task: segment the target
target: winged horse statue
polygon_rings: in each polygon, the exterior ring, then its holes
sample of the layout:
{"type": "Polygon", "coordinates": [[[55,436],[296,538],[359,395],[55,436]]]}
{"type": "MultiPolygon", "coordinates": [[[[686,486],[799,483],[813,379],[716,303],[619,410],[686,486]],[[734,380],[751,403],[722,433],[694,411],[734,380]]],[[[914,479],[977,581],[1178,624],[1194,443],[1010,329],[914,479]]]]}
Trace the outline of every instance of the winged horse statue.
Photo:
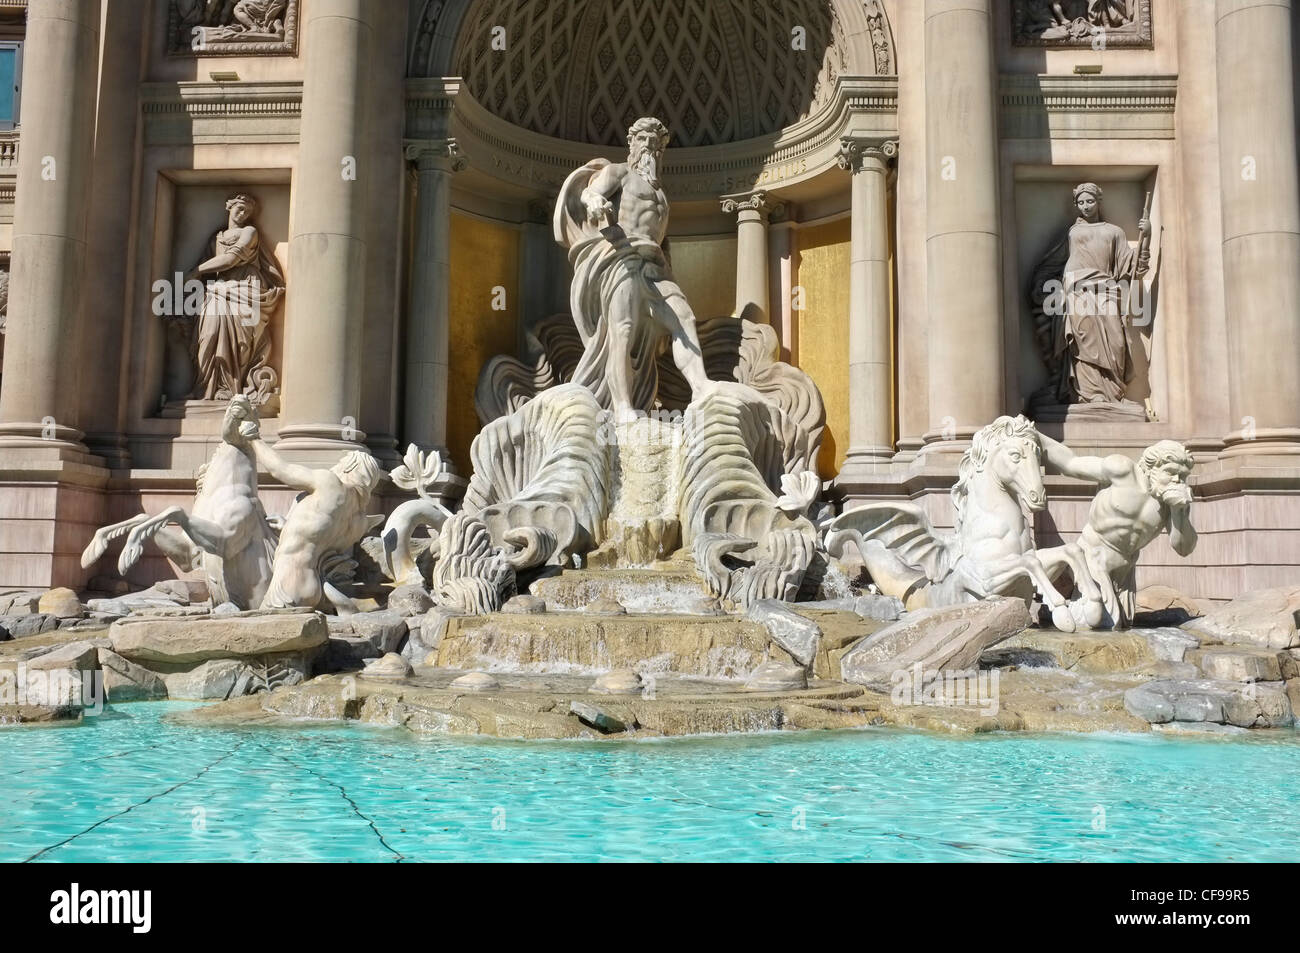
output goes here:
{"type": "Polygon", "coordinates": [[[841,514],[829,524],[825,547],[832,556],[839,557],[850,542],[856,545],[874,582],[884,593],[899,597],[910,608],[959,604],[996,596],[1022,597],[1028,606],[1036,592],[1050,610],[1056,628],[1073,632],[1078,624],[1067,600],[1051,582],[1067,566],[1076,578],[1088,578],[1084,565],[1066,546],[1055,552],[1045,565],[1033,545],[1033,514],[1046,508],[1046,496],[1041,473],[1041,443],[1033,423],[1022,416],[1003,416],[978,431],[961,459],[951,497],[956,512],[953,534],[937,533],[925,512],[916,504],[887,502],[869,504],[841,514]]]}

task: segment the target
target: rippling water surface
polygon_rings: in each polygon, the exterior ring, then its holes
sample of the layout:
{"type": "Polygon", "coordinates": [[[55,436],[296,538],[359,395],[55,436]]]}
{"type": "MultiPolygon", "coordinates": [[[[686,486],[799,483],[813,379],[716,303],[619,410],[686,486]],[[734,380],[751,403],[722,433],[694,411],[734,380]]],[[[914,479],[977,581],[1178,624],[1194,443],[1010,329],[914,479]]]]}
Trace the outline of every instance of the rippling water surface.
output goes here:
{"type": "Polygon", "coordinates": [[[184,703],[126,705],[76,728],[0,729],[0,861],[222,860],[421,861],[446,860],[804,860],[1055,860],[1059,861],[1300,860],[1300,736],[1290,730],[1230,738],[1004,735],[956,739],[888,729],[604,743],[503,741],[417,737],[400,730],[338,725],[231,729],[168,724],[161,716],[184,703]]]}

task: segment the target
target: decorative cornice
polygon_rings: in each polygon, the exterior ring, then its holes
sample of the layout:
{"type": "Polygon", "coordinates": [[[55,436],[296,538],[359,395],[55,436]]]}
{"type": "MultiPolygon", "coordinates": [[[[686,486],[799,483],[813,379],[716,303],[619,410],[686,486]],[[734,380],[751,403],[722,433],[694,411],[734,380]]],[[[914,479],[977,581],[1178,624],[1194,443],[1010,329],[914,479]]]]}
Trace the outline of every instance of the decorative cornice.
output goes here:
{"type": "Polygon", "coordinates": [[[836,154],[836,161],[840,169],[855,173],[862,170],[867,160],[877,161],[883,164],[897,157],[899,150],[899,140],[857,137],[844,137],[840,141],[836,154]]]}
{"type": "Polygon", "coordinates": [[[1138,76],[1076,75],[1043,75],[1005,74],[1000,77],[1001,135],[1007,138],[1173,138],[1178,82],[1177,75],[1138,76]]]}
{"type": "MultiPolygon", "coordinates": [[[[810,179],[836,164],[835,151],[842,136],[862,136],[880,139],[897,137],[897,77],[839,77],[826,105],[819,112],[784,130],[774,143],[769,136],[714,146],[669,148],[660,174],[670,195],[679,200],[698,200],[778,187],[810,179]]],[[[478,170],[523,188],[555,194],[569,173],[598,154],[619,160],[623,151],[557,139],[517,127],[489,113],[453,76],[440,80],[407,80],[407,135],[410,140],[453,135],[475,159],[478,170]],[[418,114],[412,103],[438,101],[443,112],[418,114]],[[415,134],[417,128],[437,128],[441,123],[446,132],[415,134]],[[450,108],[440,105],[450,99],[450,108]]]]}
{"type": "Polygon", "coordinates": [[[177,144],[220,142],[297,142],[301,114],[302,84],[297,82],[231,83],[203,82],[147,83],[140,86],[141,109],[144,117],[146,143],[177,144]]]}

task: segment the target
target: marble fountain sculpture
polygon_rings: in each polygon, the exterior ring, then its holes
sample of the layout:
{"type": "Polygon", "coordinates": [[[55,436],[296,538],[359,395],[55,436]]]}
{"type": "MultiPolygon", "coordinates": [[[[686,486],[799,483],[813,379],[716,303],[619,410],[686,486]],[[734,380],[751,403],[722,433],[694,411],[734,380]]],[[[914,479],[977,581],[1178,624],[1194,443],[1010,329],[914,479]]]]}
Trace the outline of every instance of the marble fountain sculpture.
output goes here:
{"type": "MultiPolygon", "coordinates": [[[[325,648],[325,630],[348,651],[375,634],[373,677],[408,677],[412,661],[447,669],[493,666],[493,672],[643,669],[696,676],[746,678],[754,690],[806,685],[806,677],[877,680],[892,664],[973,665],[986,647],[1022,632],[1037,601],[1057,629],[1128,627],[1134,618],[1134,565],[1142,548],[1166,529],[1178,554],[1189,554],[1197,540],[1189,519],[1191,458],[1182,446],[1165,440],[1132,459],[1078,456],[1023,417],[1001,417],[979,430],[958,465],[952,532],[936,530],[923,508],[906,502],[871,503],[835,515],[814,468],[825,420],[822,398],[809,376],[781,360],[773,329],[733,316],[698,319],[676,281],[664,246],[669,206],[657,175],[669,132],[655,119],[641,119],[630,128],[628,162],[594,159],[568,176],[555,203],[554,234],[572,261],[571,315],[556,315],[534,327],[526,357],[497,356],[483,367],[474,397],[483,427],[470,448],[472,474],[460,505],[451,509],[436,492],[446,481],[444,456],[412,446],[389,476],[396,487],[416,494],[384,518],[366,513],[382,473],[369,453],[350,451],[328,470],[290,464],[260,438],[255,403],[243,394],[229,400],[220,444],[200,473],[194,505],[140,515],[97,531],[82,557],[87,568],[123,537],[118,567],[125,575],[150,539],[181,569],[204,576],[213,606],[230,603],[190,639],[232,638],[227,623],[287,626],[278,646],[325,648]],[[1046,507],[1043,468],[1099,486],[1080,539],[1042,550],[1035,546],[1033,515],[1046,507]],[[828,566],[851,566],[855,550],[871,580],[865,610],[852,598],[842,663],[829,657],[818,626],[786,604],[816,601],[828,613],[828,566]],[[607,594],[565,605],[546,587],[567,579],[596,589],[621,573],[645,587],[678,585],[671,611],[624,607],[607,594]],[[268,516],[257,495],[258,471],[303,492],[284,518],[268,516]],[[862,620],[896,621],[880,633],[862,620]],[[357,581],[362,563],[375,577],[357,581]]],[[[173,638],[171,621],[126,618],[123,645],[134,646],[146,624],[173,638]]]]}

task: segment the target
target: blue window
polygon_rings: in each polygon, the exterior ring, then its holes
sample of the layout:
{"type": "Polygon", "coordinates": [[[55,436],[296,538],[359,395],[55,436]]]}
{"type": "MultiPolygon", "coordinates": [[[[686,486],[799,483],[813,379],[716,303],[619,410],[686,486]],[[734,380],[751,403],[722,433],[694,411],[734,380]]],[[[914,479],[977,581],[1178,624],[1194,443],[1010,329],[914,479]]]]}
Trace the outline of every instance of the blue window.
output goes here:
{"type": "Polygon", "coordinates": [[[19,97],[18,88],[21,76],[21,44],[17,42],[0,42],[0,129],[12,129],[19,121],[19,97]]]}

